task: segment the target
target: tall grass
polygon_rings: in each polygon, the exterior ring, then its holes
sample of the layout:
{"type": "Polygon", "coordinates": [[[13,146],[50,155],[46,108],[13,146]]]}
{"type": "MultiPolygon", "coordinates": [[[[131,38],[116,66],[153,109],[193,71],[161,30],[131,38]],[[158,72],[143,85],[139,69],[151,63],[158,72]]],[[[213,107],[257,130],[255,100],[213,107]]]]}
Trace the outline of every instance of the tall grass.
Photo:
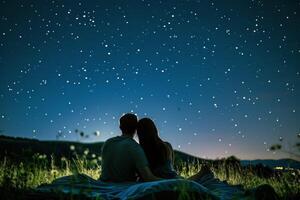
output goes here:
{"type": "MultiPolygon", "coordinates": [[[[60,177],[78,173],[83,173],[95,179],[99,178],[101,171],[101,158],[95,158],[87,159],[86,155],[80,156],[77,155],[74,159],[68,159],[64,157],[60,158],[56,158],[52,156],[48,159],[46,155],[35,154],[31,161],[16,163],[5,157],[0,159],[0,187],[3,188],[26,189],[34,188],[45,183],[50,183],[57,178],[60,177]]],[[[251,189],[263,184],[269,184],[273,187],[280,197],[284,199],[291,196],[299,195],[300,191],[299,169],[291,172],[284,172],[279,175],[275,175],[268,178],[264,178],[257,176],[251,168],[247,169],[244,169],[239,166],[227,165],[224,162],[217,165],[211,165],[211,168],[217,178],[221,180],[225,180],[230,184],[236,185],[239,184],[243,185],[245,189],[251,189]]],[[[194,162],[189,163],[179,162],[176,167],[180,175],[184,177],[188,177],[198,172],[202,168],[202,163],[194,162]]]]}
{"type": "MultiPolygon", "coordinates": [[[[251,168],[246,168],[248,169],[243,168],[239,165],[229,165],[225,163],[227,162],[222,162],[217,165],[209,164],[210,168],[213,172],[215,177],[222,181],[226,181],[231,185],[242,185],[245,190],[249,189],[250,190],[260,185],[267,184],[271,185],[279,196],[284,199],[286,199],[290,197],[299,196],[300,192],[300,170],[284,171],[277,174],[273,174],[271,177],[265,178],[258,176],[255,171],[251,168]]],[[[196,173],[200,171],[203,164],[196,162],[191,163],[182,163],[179,169],[179,174],[184,177],[189,177],[196,173]]]]}
{"type": "Polygon", "coordinates": [[[60,158],[60,161],[56,161],[58,160],[52,156],[51,156],[50,160],[44,155],[35,154],[32,161],[24,163],[22,162],[18,163],[14,163],[5,157],[0,161],[0,186],[3,188],[10,188],[25,189],[34,188],[42,184],[46,183],[50,183],[57,178],[78,173],[82,173],[87,175],[95,179],[98,179],[100,175],[101,167],[96,159],[89,160],[84,156],[78,157],[77,155],[75,159],[70,160],[64,157],[60,158]]]}

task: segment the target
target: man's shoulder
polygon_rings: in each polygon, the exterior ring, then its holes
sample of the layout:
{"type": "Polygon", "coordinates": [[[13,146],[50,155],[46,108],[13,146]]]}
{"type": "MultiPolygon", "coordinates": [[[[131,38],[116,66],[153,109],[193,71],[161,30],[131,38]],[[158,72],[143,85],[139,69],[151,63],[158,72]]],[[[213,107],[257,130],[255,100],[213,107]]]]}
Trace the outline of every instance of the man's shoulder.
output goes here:
{"type": "Polygon", "coordinates": [[[117,141],[119,136],[115,136],[117,137],[114,137],[107,139],[104,143],[102,148],[106,148],[107,147],[112,145],[110,144],[113,144],[117,141]]]}
{"type": "Polygon", "coordinates": [[[108,142],[115,141],[117,139],[118,139],[119,136],[115,136],[115,137],[110,138],[105,141],[105,143],[110,143],[108,142]]]}
{"type": "Polygon", "coordinates": [[[124,144],[126,144],[134,146],[138,146],[139,144],[133,139],[129,137],[119,136],[114,136],[116,137],[109,138],[109,139],[105,141],[105,144],[115,143],[122,142],[124,144]]]}

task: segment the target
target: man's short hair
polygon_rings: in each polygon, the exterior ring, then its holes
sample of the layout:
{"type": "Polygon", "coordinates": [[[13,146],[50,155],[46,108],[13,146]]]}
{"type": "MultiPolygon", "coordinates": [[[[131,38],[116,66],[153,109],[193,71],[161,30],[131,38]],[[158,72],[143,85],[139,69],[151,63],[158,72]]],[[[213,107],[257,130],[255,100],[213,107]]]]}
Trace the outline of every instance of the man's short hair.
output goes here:
{"type": "Polygon", "coordinates": [[[124,115],[120,118],[120,128],[123,134],[135,135],[134,134],[135,132],[137,127],[138,121],[137,116],[131,113],[128,113],[124,115]]]}

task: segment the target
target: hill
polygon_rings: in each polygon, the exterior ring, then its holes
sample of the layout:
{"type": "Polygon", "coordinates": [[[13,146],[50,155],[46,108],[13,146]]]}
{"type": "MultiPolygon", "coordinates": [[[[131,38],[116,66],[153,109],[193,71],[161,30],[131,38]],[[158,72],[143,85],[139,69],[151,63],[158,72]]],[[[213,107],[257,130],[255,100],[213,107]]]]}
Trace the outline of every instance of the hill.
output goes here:
{"type": "MultiPolygon", "coordinates": [[[[13,160],[18,161],[24,161],[29,159],[35,154],[47,155],[47,157],[54,156],[58,158],[62,157],[71,158],[77,155],[75,154],[81,155],[86,154],[88,157],[93,155],[97,157],[101,155],[101,149],[104,142],[87,143],[64,141],[42,141],[35,139],[22,138],[18,137],[17,138],[8,136],[0,135],[0,157],[4,157],[4,156],[8,157],[13,160]]],[[[200,162],[204,160],[186,153],[175,150],[175,155],[178,160],[186,162],[200,162]]]]}
{"type": "Polygon", "coordinates": [[[86,152],[90,155],[95,154],[96,156],[100,156],[103,142],[90,143],[85,143],[65,141],[42,141],[35,139],[21,138],[17,138],[6,136],[0,135],[0,157],[6,156],[13,160],[16,160],[20,161],[25,160],[29,158],[35,154],[47,155],[49,157],[52,155],[56,157],[65,157],[69,158],[74,157],[76,152],[79,156],[86,152]]]}
{"type": "MultiPolygon", "coordinates": [[[[0,135],[0,158],[5,156],[15,161],[24,161],[30,159],[33,155],[37,153],[43,155],[47,155],[47,157],[53,156],[57,158],[65,157],[68,158],[73,158],[76,154],[81,155],[85,154],[87,157],[92,156],[97,157],[101,155],[101,149],[104,142],[87,143],[64,141],[42,141],[35,139],[22,138],[18,137],[17,138],[8,136],[0,135]]],[[[290,159],[284,159],[274,160],[266,159],[264,160],[240,160],[241,166],[256,165],[261,164],[268,167],[273,168],[279,166],[285,167],[289,168],[300,169],[300,162],[290,159]]],[[[197,162],[214,161],[212,160],[207,160],[179,151],[175,151],[175,156],[177,161],[181,161],[190,163],[193,162],[197,162]]]]}
{"type": "Polygon", "coordinates": [[[300,169],[300,162],[292,159],[280,159],[276,160],[268,159],[259,159],[255,160],[242,160],[241,163],[244,166],[251,165],[255,165],[262,164],[262,165],[270,167],[270,168],[281,167],[287,168],[300,169]]]}

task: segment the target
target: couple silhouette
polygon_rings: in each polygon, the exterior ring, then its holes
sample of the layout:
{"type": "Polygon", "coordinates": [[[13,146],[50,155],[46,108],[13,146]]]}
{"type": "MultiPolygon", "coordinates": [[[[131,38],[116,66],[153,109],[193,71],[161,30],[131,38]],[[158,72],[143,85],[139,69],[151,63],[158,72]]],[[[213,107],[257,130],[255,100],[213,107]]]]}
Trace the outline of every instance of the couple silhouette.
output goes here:
{"type": "Polygon", "coordinates": [[[102,150],[102,169],[100,178],[102,181],[115,182],[147,181],[153,181],[160,180],[163,178],[177,178],[178,176],[173,167],[174,153],[171,145],[167,142],[162,141],[158,135],[157,129],[153,121],[149,118],[145,118],[138,120],[136,115],[128,113],[120,118],[120,127],[122,134],[121,136],[117,136],[109,139],[104,143],[102,150]],[[139,144],[133,139],[136,132],[140,143],[139,144]]]}
{"type": "MultiPolygon", "coordinates": [[[[143,182],[156,181],[168,179],[184,179],[174,170],[174,152],[171,144],[163,140],[159,137],[157,129],[154,122],[149,118],[143,118],[139,120],[135,114],[127,113],[120,118],[120,129],[122,133],[121,136],[117,136],[109,139],[105,142],[102,148],[102,160],[100,180],[104,182],[118,183],[133,182],[143,182]],[[133,139],[136,133],[140,142],[138,143],[133,139]]],[[[277,195],[272,187],[268,185],[262,185],[250,190],[245,190],[240,186],[234,185],[230,185],[225,181],[220,181],[219,179],[215,178],[213,173],[207,165],[204,165],[199,172],[186,179],[199,183],[214,195],[223,199],[230,199],[234,198],[241,199],[277,199],[277,195]]]]}

